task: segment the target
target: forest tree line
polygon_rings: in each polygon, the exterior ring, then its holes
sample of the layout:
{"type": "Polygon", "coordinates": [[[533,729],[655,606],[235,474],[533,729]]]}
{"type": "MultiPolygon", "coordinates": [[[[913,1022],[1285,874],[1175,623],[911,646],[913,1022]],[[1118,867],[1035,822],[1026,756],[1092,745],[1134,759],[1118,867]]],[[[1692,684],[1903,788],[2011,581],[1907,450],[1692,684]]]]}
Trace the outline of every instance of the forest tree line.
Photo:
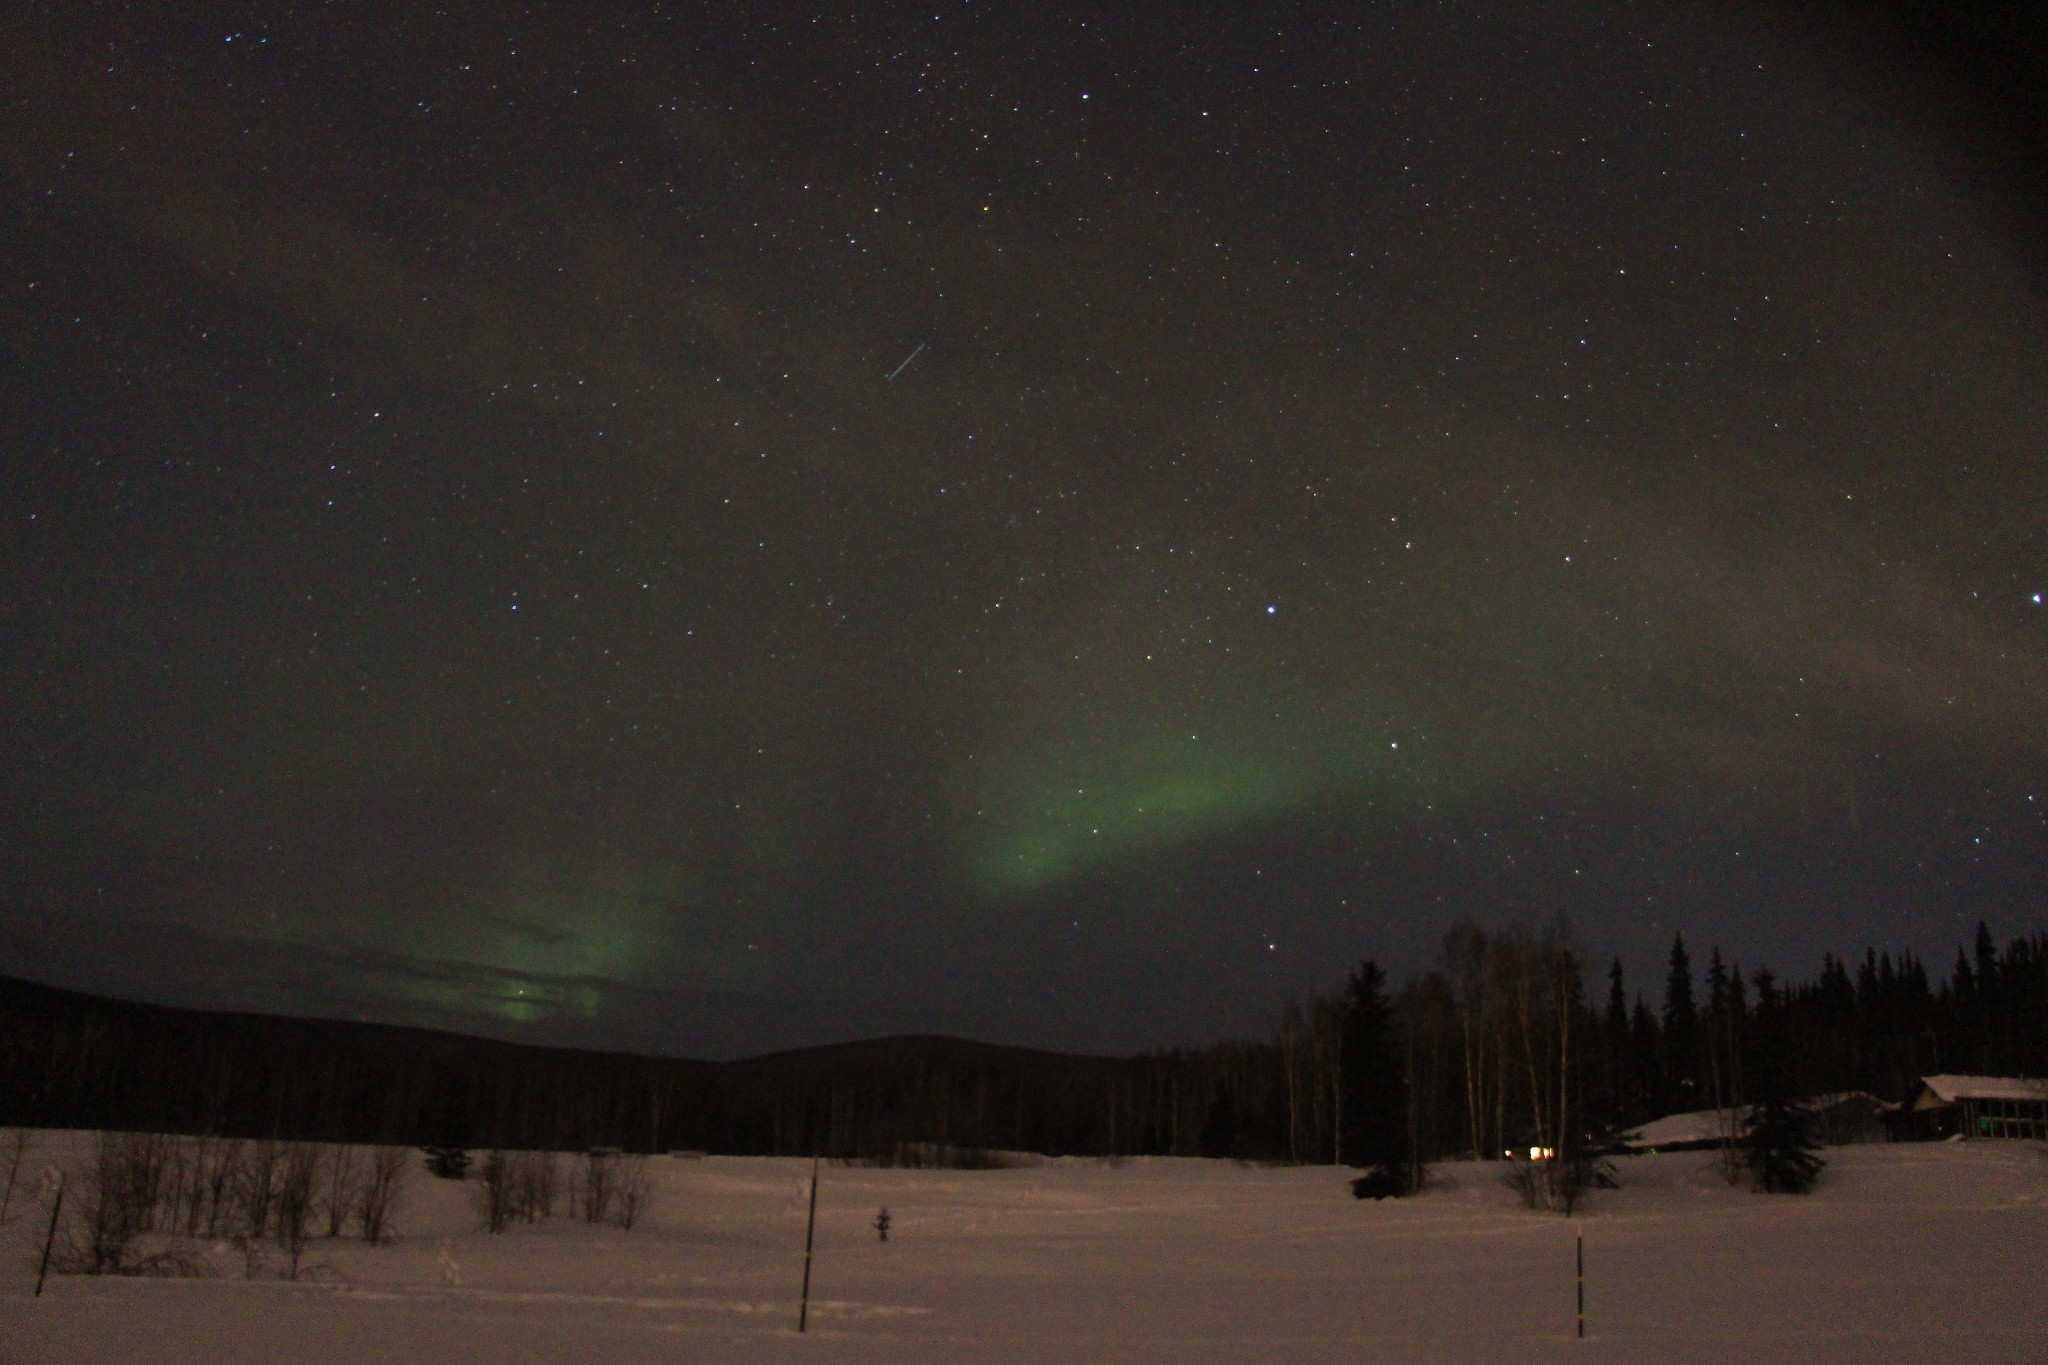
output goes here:
{"type": "MultiPolygon", "coordinates": [[[[1662,979],[1650,993],[1631,988],[1615,958],[1592,984],[1565,926],[1484,928],[1463,920],[1444,935],[1434,964],[1407,981],[1392,999],[1412,1148],[1420,1161],[1465,1155],[1493,1158],[1534,1147],[1563,1151],[1591,1144],[1668,1113],[1740,1108],[1757,1100],[1754,1071],[1764,1031],[1782,1056],[1785,1084],[1800,1097],[1863,1091],[1893,1103],[1911,1097],[1920,1076],[1942,1072],[2029,1076],[2048,1075],[2048,933],[2017,938],[2001,951],[1984,925],[1939,981],[1915,956],[1869,950],[1855,966],[1829,954],[1812,980],[1786,983],[1766,969],[1748,971],[1713,946],[1701,966],[1681,936],[1674,937],[1662,979]]],[[[1340,1117],[1345,1080],[1341,1041],[1352,999],[1336,994],[1284,1005],[1273,1033],[1285,1082],[1283,1141],[1261,1147],[1294,1160],[1346,1161],[1340,1117]]]]}
{"type": "Polygon", "coordinates": [[[161,1132],[270,1140],[542,1150],[700,1151],[884,1161],[1008,1151],[1097,1156],[1188,1155],[1375,1166],[1396,1150],[1407,1164],[1537,1147],[1571,1151],[1662,1114],[1751,1102],[1760,1038],[1780,1038],[1789,1084],[1803,1096],[1857,1090],[1901,1101],[1921,1075],[1940,1071],[2039,1076],[2048,1071],[2048,933],[2018,938],[2001,950],[1985,928],[1938,979],[1914,956],[1869,952],[1855,965],[1829,956],[1813,980],[1785,983],[1709,951],[1703,965],[1678,938],[1654,990],[1633,989],[1617,960],[1589,973],[1564,924],[1485,928],[1464,920],[1446,932],[1433,964],[1395,988],[1368,962],[1341,992],[1282,1004],[1266,1037],[1116,1057],[1066,1055],[934,1037],[880,1039],[723,1063],[536,1047],[409,1028],[143,1006],[0,979],[0,1124],[161,1132]]]}

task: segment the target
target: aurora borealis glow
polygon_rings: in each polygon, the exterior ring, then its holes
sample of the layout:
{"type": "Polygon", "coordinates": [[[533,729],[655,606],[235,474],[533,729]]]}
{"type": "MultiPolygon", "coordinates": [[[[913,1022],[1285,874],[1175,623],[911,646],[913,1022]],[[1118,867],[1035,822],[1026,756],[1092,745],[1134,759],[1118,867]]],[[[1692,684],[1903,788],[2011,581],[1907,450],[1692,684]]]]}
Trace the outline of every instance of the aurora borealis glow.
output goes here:
{"type": "Polygon", "coordinates": [[[1941,105],[1807,12],[1594,4],[1093,15],[952,2],[938,10],[353,7],[334,13],[32,7],[6,21],[1,412],[0,971],[156,999],[445,1024],[518,1036],[715,1055],[912,1028],[1055,1046],[1121,1049],[1254,1029],[1288,991],[1328,985],[1362,956],[1419,964],[1452,917],[1569,914],[1587,951],[1645,970],[1673,931],[1793,970],[1871,941],[1940,953],[1984,917],[2002,935],[2039,926],[2047,845],[2048,317],[2033,208],[1941,105]]]}

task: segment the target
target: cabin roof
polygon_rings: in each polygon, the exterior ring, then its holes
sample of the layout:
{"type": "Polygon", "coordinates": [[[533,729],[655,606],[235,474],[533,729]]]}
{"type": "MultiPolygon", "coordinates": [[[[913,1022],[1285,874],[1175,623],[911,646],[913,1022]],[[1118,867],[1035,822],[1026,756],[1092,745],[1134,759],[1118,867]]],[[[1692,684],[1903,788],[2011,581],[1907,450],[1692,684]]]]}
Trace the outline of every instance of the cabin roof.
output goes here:
{"type": "Polygon", "coordinates": [[[1922,1077],[1923,1093],[1913,1107],[1926,1108],[1955,1103],[1962,1100],[2007,1100],[2048,1102],[2048,1080],[2023,1078],[1943,1074],[1922,1077]]]}
{"type": "MultiPolygon", "coordinates": [[[[1733,1115],[1729,1109],[1713,1109],[1668,1115],[1625,1131],[1618,1135],[1620,1141],[1632,1147],[1658,1148],[1722,1143],[1738,1132],[1752,1110],[1747,1105],[1733,1115]]],[[[1843,1106],[1859,1102],[1867,1103],[1875,1111],[1887,1110],[1893,1107],[1864,1091],[1846,1091],[1811,1097],[1799,1102],[1801,1107],[1813,1114],[1826,1114],[1843,1106]]]]}

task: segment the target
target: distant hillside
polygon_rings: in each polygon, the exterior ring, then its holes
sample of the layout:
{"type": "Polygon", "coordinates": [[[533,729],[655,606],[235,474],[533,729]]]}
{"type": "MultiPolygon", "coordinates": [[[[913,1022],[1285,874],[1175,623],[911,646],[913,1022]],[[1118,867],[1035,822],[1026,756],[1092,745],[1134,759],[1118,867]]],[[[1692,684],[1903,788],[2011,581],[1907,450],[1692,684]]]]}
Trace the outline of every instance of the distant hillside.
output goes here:
{"type": "Polygon", "coordinates": [[[1212,1051],[1123,1059],[1064,1055],[930,1036],[869,1040],[722,1063],[522,1045],[419,1028],[165,1007],[109,999],[0,976],[0,1124],[145,1130],[336,1141],[577,1149],[606,1144],[633,1150],[699,1149],[727,1153],[887,1158],[908,1143],[1063,1153],[1115,1154],[1191,1150],[1217,1087],[1212,1051]]]}

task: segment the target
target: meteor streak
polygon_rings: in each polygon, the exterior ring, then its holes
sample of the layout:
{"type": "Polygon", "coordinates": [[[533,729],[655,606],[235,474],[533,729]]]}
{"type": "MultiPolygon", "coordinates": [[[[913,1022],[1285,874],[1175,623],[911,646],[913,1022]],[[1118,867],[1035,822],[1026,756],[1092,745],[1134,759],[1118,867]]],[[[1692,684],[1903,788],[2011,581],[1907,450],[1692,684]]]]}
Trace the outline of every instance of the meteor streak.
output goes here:
{"type": "Polygon", "coordinates": [[[921,342],[887,377],[885,382],[893,381],[925,348],[926,344],[921,342]]]}

